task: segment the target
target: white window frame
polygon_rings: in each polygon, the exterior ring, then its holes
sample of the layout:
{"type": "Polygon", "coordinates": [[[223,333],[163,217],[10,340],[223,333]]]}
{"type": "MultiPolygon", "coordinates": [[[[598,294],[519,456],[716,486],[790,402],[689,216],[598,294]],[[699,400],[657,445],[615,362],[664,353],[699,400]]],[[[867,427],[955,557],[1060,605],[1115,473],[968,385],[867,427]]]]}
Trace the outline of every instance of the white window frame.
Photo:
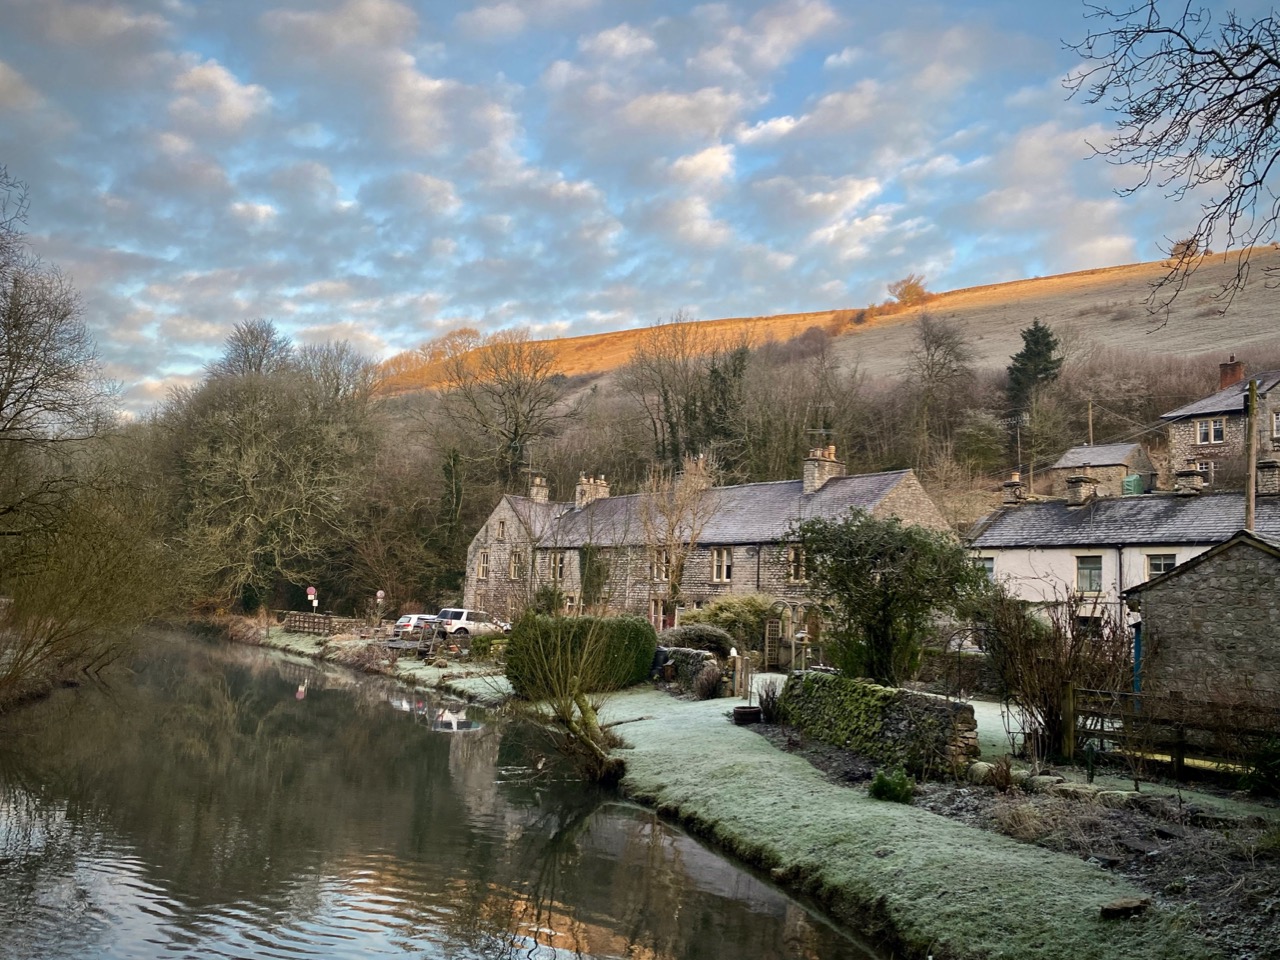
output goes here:
{"type": "Polygon", "coordinates": [[[1203,445],[1218,445],[1225,442],[1225,418],[1211,418],[1196,421],[1196,435],[1197,443],[1203,445]]]}
{"type": "Polygon", "coordinates": [[[733,555],[733,547],[712,548],[712,581],[718,583],[732,583],[733,555]]]}
{"type": "Polygon", "coordinates": [[[487,580],[489,575],[490,558],[488,550],[482,550],[479,554],[477,564],[477,570],[476,575],[478,580],[487,580]]]}
{"type": "Polygon", "coordinates": [[[508,575],[510,580],[519,580],[523,578],[525,564],[523,551],[517,549],[512,551],[509,557],[508,570],[508,575]]]}
{"type": "Polygon", "coordinates": [[[1099,555],[1076,555],[1076,593],[1094,595],[1102,592],[1103,568],[1103,557],[1099,555]],[[1090,586],[1085,585],[1081,576],[1088,572],[1090,586]],[[1086,566],[1084,561],[1096,561],[1096,566],[1091,562],[1086,566]],[[1096,586],[1092,586],[1095,572],[1096,574],[1096,586]]]}
{"type": "Polygon", "coordinates": [[[973,562],[975,566],[983,570],[988,579],[994,582],[995,578],[995,557],[988,557],[980,556],[973,559],[973,562]]]}
{"type": "Polygon", "coordinates": [[[1177,565],[1177,558],[1176,553],[1166,553],[1154,554],[1155,553],[1146,555],[1147,578],[1152,579],[1177,565]],[[1153,567],[1156,561],[1160,562],[1162,568],[1158,570],[1153,567]],[[1168,561],[1173,561],[1166,567],[1163,565],[1168,561]]]}

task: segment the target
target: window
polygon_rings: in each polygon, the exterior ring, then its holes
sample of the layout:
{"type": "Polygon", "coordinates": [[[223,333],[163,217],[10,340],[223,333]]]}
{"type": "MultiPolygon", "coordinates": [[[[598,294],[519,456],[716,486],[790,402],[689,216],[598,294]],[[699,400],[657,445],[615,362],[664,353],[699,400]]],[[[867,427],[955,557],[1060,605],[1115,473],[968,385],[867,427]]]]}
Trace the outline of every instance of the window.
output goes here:
{"type": "Polygon", "coordinates": [[[1153,554],[1147,556],[1147,574],[1149,579],[1173,569],[1177,562],[1175,554],[1153,554]]]}
{"type": "Polygon", "coordinates": [[[566,552],[562,550],[555,550],[550,553],[549,558],[549,570],[551,579],[558,582],[563,580],[565,575],[566,556],[566,552]]]}
{"type": "Polygon", "coordinates": [[[1099,593],[1102,588],[1102,556],[1081,556],[1077,558],[1077,591],[1081,593],[1099,593]]]}
{"type": "Polygon", "coordinates": [[[1272,437],[1280,439],[1280,411],[1275,411],[1272,415],[1272,437]]]}
{"type": "Polygon", "coordinates": [[[1197,442],[1201,444],[1222,444],[1225,439],[1225,421],[1221,418],[1201,420],[1196,422],[1197,442]]]}
{"type": "Polygon", "coordinates": [[[730,582],[732,578],[732,548],[713,548],[712,554],[713,582],[730,582]]]}
{"type": "Polygon", "coordinates": [[[995,563],[995,558],[991,557],[978,557],[973,560],[975,566],[984,571],[988,579],[994,581],[995,577],[994,569],[995,563]]]}
{"type": "Polygon", "coordinates": [[[477,579],[484,580],[488,578],[490,561],[489,552],[486,550],[480,552],[478,557],[476,574],[477,579]]]}
{"type": "Polygon", "coordinates": [[[660,630],[662,627],[662,608],[661,601],[655,598],[650,600],[650,614],[649,618],[651,623],[655,628],[660,630]]]}
{"type": "Polygon", "coordinates": [[[665,547],[654,551],[651,560],[650,576],[653,581],[664,582],[670,581],[671,565],[670,553],[665,547]]]}
{"type": "Polygon", "coordinates": [[[521,579],[524,574],[525,566],[523,551],[518,550],[513,550],[509,559],[509,578],[513,580],[521,579]]]}
{"type": "Polygon", "coordinates": [[[497,534],[497,539],[504,540],[506,535],[506,521],[501,519],[498,521],[497,534]]]}
{"type": "Polygon", "coordinates": [[[791,546],[788,550],[788,579],[792,582],[802,582],[806,580],[805,560],[803,548],[799,546],[791,546]]]}

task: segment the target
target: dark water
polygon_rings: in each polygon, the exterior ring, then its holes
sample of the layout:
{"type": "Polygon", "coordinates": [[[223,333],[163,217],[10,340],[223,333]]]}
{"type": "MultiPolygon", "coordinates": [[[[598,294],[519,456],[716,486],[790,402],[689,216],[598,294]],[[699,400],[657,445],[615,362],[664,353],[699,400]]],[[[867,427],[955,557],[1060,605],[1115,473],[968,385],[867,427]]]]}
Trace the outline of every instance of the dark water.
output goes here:
{"type": "Polygon", "coordinates": [[[0,959],[26,958],[530,958],[571,957],[680,958],[868,957],[858,947],[805,909],[640,808],[618,802],[558,775],[554,758],[534,769],[545,748],[532,731],[468,710],[464,714],[433,696],[252,649],[165,637],[101,688],[83,687],[0,719],[0,959]]]}

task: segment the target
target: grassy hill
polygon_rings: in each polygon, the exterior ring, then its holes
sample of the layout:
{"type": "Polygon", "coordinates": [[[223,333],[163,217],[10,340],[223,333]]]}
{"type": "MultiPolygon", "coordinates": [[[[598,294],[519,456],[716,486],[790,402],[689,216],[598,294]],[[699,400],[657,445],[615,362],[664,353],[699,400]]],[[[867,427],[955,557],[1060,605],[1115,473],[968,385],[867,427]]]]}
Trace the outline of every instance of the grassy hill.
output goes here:
{"type": "MultiPolygon", "coordinates": [[[[913,322],[922,310],[958,322],[969,334],[978,367],[1003,367],[1021,347],[1020,331],[1037,318],[1050,325],[1066,345],[1086,341],[1157,354],[1182,356],[1210,351],[1248,357],[1249,346],[1275,340],[1280,331],[1276,308],[1280,292],[1267,285],[1267,268],[1280,272],[1280,251],[1269,247],[1253,251],[1250,281],[1224,314],[1214,297],[1237,270],[1237,254],[1208,256],[1174,304],[1167,318],[1151,316],[1145,303],[1152,286],[1167,271],[1163,262],[1140,263],[937,293],[925,306],[861,320],[856,308],[753,317],[728,318],[702,321],[708,332],[734,338],[746,335],[752,342],[785,341],[815,326],[834,335],[833,348],[844,363],[858,363],[871,374],[898,374],[904,367],[913,336],[913,322]]],[[[628,362],[641,333],[637,328],[608,333],[551,340],[560,370],[570,377],[603,375],[628,362]]],[[[410,363],[403,357],[388,362],[387,388],[392,392],[411,391],[433,382],[430,365],[410,363]]]]}

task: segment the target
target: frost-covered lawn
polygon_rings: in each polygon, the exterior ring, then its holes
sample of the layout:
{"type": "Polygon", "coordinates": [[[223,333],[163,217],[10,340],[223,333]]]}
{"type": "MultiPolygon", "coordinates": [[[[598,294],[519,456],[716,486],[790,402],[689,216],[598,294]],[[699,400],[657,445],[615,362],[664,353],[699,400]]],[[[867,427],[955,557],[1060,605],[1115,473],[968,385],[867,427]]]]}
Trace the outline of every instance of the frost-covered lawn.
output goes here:
{"type": "Polygon", "coordinates": [[[605,720],[649,718],[615,728],[627,743],[624,789],[748,861],[769,868],[780,882],[812,894],[852,928],[906,947],[912,956],[944,958],[1042,958],[1046,960],[1173,960],[1214,955],[1180,930],[1176,918],[1156,909],[1136,920],[1101,921],[1100,906],[1121,896],[1142,896],[1140,891],[1093,865],[955,822],[916,808],[871,800],[863,789],[830,785],[806,760],[775,749],[764,738],[726,719],[736,700],[682,701],[649,689],[616,694],[605,707],[605,720]]]}

